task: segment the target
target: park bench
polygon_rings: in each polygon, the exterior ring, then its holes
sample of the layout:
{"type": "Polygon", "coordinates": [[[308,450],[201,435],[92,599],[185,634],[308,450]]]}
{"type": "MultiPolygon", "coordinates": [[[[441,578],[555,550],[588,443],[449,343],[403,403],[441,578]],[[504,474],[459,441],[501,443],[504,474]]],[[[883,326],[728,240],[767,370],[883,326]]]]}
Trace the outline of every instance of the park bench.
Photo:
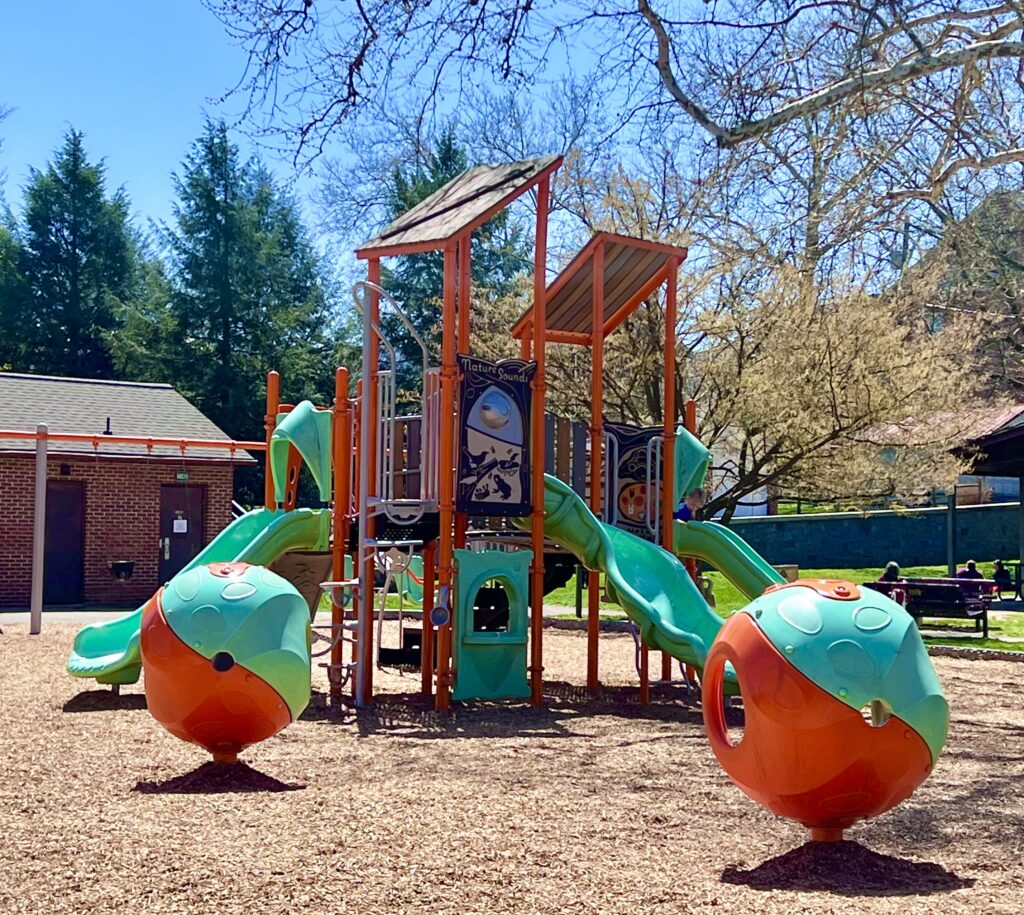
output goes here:
{"type": "Polygon", "coordinates": [[[915,619],[919,626],[923,618],[969,619],[974,621],[976,631],[981,631],[984,638],[988,638],[989,626],[988,612],[996,585],[992,581],[980,579],[916,579],[912,578],[889,582],[884,581],[866,582],[864,586],[885,594],[900,603],[915,619]]]}

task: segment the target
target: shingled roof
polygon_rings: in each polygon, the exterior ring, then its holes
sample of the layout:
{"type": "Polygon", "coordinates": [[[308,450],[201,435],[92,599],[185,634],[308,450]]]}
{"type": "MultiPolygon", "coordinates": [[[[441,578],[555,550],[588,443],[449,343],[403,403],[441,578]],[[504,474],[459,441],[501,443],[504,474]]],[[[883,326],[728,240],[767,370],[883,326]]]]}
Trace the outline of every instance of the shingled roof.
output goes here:
{"type": "MultiPolygon", "coordinates": [[[[34,432],[39,423],[46,422],[51,433],[79,433],[97,435],[98,451],[88,442],[50,440],[47,449],[53,452],[121,457],[183,458],[176,446],[153,445],[152,453],[144,446],[103,440],[109,424],[110,435],[230,441],[230,437],[170,385],[29,375],[0,372],[0,429],[34,432]]],[[[186,450],[187,461],[232,462],[231,452],[226,449],[194,447],[186,450]]],[[[35,450],[34,440],[0,438],[0,452],[21,452],[35,450]]],[[[253,464],[255,460],[248,452],[235,452],[233,463],[253,464]]]]}

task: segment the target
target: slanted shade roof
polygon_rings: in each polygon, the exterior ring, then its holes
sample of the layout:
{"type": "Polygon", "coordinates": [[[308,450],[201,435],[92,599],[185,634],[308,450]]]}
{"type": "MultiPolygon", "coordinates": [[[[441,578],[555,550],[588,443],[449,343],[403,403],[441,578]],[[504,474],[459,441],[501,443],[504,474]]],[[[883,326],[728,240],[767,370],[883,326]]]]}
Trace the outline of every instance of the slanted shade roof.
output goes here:
{"type": "Polygon", "coordinates": [[[1024,404],[1007,404],[977,411],[977,423],[964,452],[969,455],[977,454],[970,473],[989,476],[1024,477],[1024,404]]]}
{"type": "Polygon", "coordinates": [[[357,256],[363,258],[374,256],[402,254],[442,249],[451,240],[478,227],[561,165],[562,156],[547,156],[542,158],[497,165],[481,165],[467,170],[395,220],[381,232],[356,250],[357,256]]]}
{"type": "MultiPolygon", "coordinates": [[[[599,249],[603,249],[603,321],[599,330],[604,338],[624,321],[635,308],[667,279],[671,260],[681,264],[687,254],[687,249],[610,233],[595,234],[547,289],[546,324],[548,340],[589,345],[594,337],[593,319],[594,259],[599,249]]],[[[511,334],[520,339],[531,332],[534,310],[532,306],[517,322],[511,334]]]]}
{"type": "MultiPolygon", "coordinates": [[[[97,436],[99,447],[96,452],[90,442],[49,440],[48,452],[124,457],[182,458],[178,446],[154,445],[151,453],[145,445],[103,441],[108,418],[112,435],[163,438],[231,441],[225,433],[170,385],[29,375],[0,372],[0,430],[35,432],[38,423],[47,423],[50,433],[83,433],[97,436]]],[[[232,460],[230,449],[197,447],[186,449],[186,461],[228,462],[232,460]]],[[[22,452],[36,449],[33,439],[0,439],[0,452],[22,452]]],[[[247,452],[237,451],[233,462],[251,464],[256,462],[247,452]]]]}

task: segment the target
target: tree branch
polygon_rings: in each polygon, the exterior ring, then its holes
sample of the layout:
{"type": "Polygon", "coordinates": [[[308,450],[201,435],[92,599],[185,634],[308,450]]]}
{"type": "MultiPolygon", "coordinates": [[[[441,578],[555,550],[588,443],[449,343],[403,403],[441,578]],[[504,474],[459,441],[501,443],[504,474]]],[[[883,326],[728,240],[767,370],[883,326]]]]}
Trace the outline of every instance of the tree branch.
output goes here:
{"type": "MultiPolygon", "coordinates": [[[[679,85],[672,67],[671,38],[662,20],[647,0],[638,0],[638,10],[653,31],[658,51],[655,64],[662,82],[673,99],[706,131],[714,137],[720,147],[733,147],[779,128],[796,119],[809,116],[833,105],[854,94],[886,88],[982,60],[1024,56],[1024,43],[991,37],[959,48],[933,54],[927,50],[906,61],[884,68],[855,74],[781,106],[766,116],[730,127],[721,125],[679,85]]],[[[1007,30],[1005,25],[995,35],[1007,30]]]]}
{"type": "Polygon", "coordinates": [[[988,156],[964,156],[946,165],[928,188],[915,189],[911,188],[892,191],[876,201],[876,205],[881,206],[912,200],[936,201],[940,198],[946,184],[957,173],[968,168],[977,171],[1013,163],[1024,163],[1024,148],[1017,147],[988,156]]]}

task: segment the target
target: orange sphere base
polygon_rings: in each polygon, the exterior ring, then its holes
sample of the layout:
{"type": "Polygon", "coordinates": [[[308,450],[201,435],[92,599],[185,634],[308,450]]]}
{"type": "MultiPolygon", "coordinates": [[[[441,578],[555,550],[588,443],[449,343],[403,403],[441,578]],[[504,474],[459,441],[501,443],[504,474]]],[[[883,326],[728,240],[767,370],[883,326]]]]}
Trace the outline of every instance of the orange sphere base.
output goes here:
{"type": "Polygon", "coordinates": [[[197,744],[208,750],[217,762],[235,763],[238,753],[247,746],[271,737],[290,723],[291,717],[287,706],[279,694],[263,680],[240,665],[223,672],[215,670],[210,660],[195,652],[173,632],[163,615],[159,591],[146,606],[141,629],[141,646],[144,662],[146,700],[150,713],[171,733],[183,740],[197,744]]]}
{"type": "Polygon", "coordinates": [[[775,647],[748,614],[738,613],[727,621],[711,649],[705,670],[703,716],[712,748],[727,774],[746,794],[776,814],[795,819],[811,829],[814,840],[840,841],[844,829],[859,820],[876,816],[908,798],[932,769],[931,753],[925,741],[899,718],[891,717],[883,726],[873,727],[860,713],[825,691],[796,669],[775,647]],[[729,739],[723,701],[724,667],[730,661],[740,682],[745,714],[744,735],[736,745],[729,739]]]}

